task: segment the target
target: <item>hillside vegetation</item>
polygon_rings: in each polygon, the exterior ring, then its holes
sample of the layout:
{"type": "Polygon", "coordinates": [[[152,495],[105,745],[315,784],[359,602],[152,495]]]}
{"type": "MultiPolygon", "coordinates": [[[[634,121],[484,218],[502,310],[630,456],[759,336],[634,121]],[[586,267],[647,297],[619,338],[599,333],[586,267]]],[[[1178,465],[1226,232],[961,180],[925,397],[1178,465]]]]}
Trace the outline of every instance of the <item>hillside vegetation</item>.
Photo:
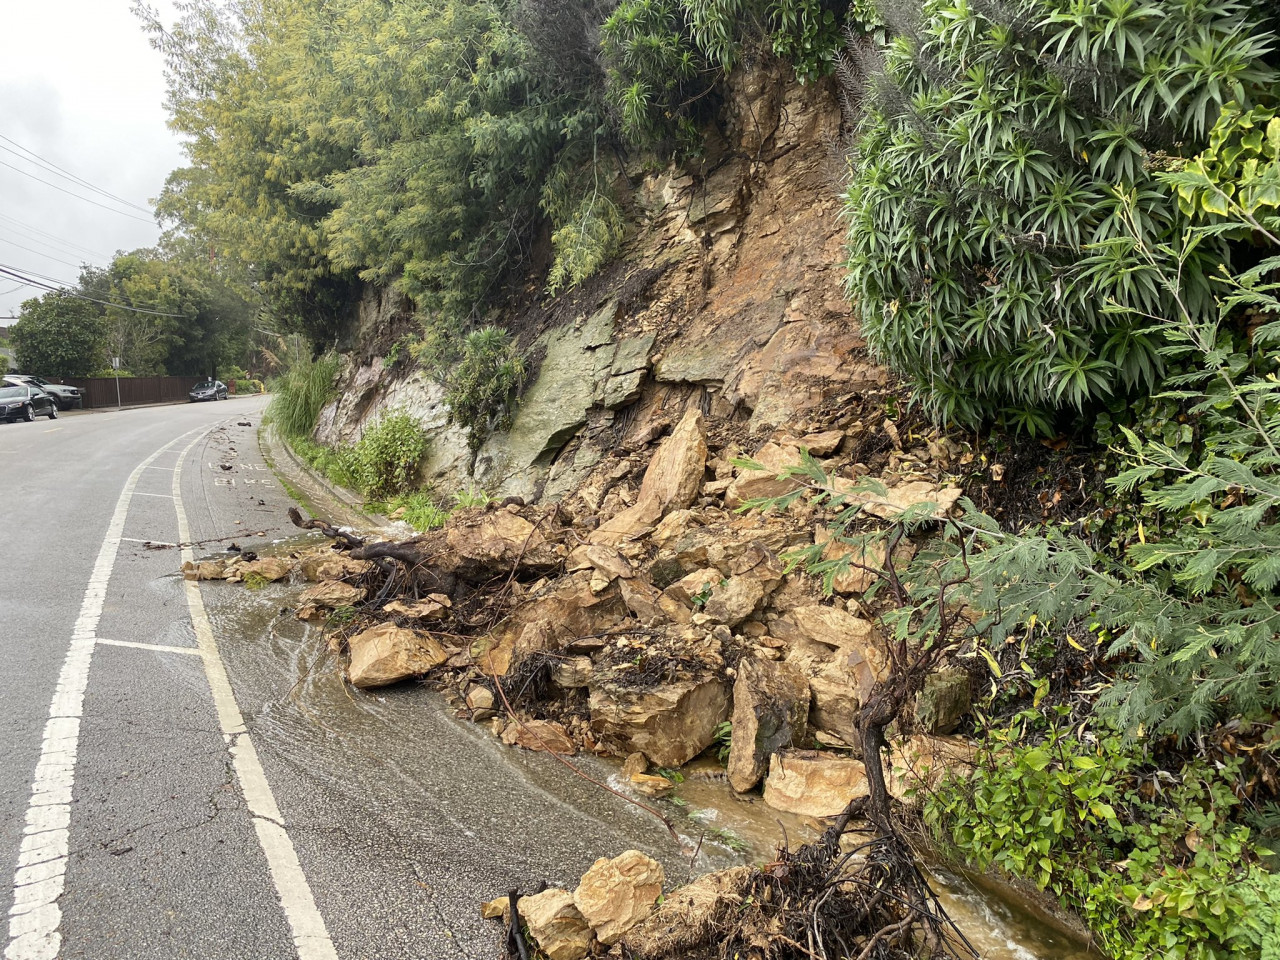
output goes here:
{"type": "MultiPolygon", "coordinates": [[[[750,508],[820,507],[854,556],[885,556],[860,609],[883,630],[897,670],[858,730],[874,748],[939,663],[958,664],[985,687],[965,730],[979,740],[978,775],[943,782],[920,805],[932,836],[953,858],[1027,880],[1085,918],[1106,956],[1239,959],[1280,956],[1273,846],[1280,823],[1280,533],[1280,363],[1280,73],[1274,4],[1263,0],[931,0],[851,4],[804,0],[525,0],[521,2],[188,0],[176,29],[151,28],[169,63],[172,123],[189,138],[190,166],[173,174],[160,207],[177,232],[243,266],[275,317],[321,346],[332,346],[362,284],[392,285],[412,300],[421,328],[407,348],[444,385],[453,422],[470,429],[473,455],[488,434],[508,428],[527,369],[513,338],[500,330],[504,299],[568,290],[608,264],[628,236],[630,171],[696,157],[724,93],[723,77],[747,60],[778,56],[806,83],[838,71],[850,136],[842,190],[847,227],[847,291],[872,355],[903,378],[903,399],[942,427],[981,431],[996,444],[1027,435],[1088,452],[1106,480],[1084,509],[1025,529],[1004,529],[966,499],[941,520],[932,503],[880,524],[864,508],[885,490],[870,479],[853,495],[806,456],[800,490],[750,508]],[[892,550],[909,539],[919,551],[895,569],[892,550]]],[[[365,451],[328,453],[370,497],[409,494],[423,442],[410,418],[387,417],[365,451]]],[[[334,358],[301,358],[275,406],[286,433],[305,442],[333,391],[334,358]]],[[[830,560],[825,541],[789,558],[831,582],[850,562],[830,560]]]]}

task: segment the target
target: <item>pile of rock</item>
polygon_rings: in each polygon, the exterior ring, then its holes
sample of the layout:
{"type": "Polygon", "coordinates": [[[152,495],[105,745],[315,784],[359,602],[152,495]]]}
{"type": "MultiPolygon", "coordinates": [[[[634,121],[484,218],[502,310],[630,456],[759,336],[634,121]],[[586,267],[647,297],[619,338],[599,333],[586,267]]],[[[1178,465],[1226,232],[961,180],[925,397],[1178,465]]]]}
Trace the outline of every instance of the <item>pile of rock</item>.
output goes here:
{"type": "MultiPolygon", "coordinates": [[[[555,888],[517,899],[517,910],[526,930],[544,956],[552,960],[581,960],[592,952],[597,943],[607,947],[620,942],[627,934],[652,915],[662,894],[665,877],[661,864],[639,851],[629,850],[616,857],[599,859],[589,868],[573,891],[555,888]]],[[[488,919],[501,918],[510,924],[510,897],[502,897],[482,905],[482,916],[488,919]]]]}
{"type": "MultiPolygon", "coordinates": [[[[948,513],[961,490],[910,474],[885,476],[874,494],[855,486],[860,466],[841,456],[851,437],[841,429],[769,437],[744,461],[736,442],[709,443],[703,415],[692,405],[645,463],[635,455],[601,465],[574,497],[560,505],[531,508],[519,501],[460,513],[445,528],[407,541],[366,543],[348,555],[327,548],[289,559],[211,561],[190,566],[187,577],[277,580],[296,572],[314,583],[298,597],[298,616],[317,619],[340,607],[357,607],[361,616],[340,633],[352,684],[366,689],[433,672],[463,715],[487,723],[509,745],[566,754],[582,749],[631,759],[626,775],[638,794],[663,796],[672,784],[648,768],[679,768],[710,747],[731,720],[727,779],[739,793],[763,787],[764,801],[780,809],[815,816],[832,815],[866,788],[858,734],[858,710],[888,671],[883,641],[861,598],[886,560],[885,548],[859,549],[849,570],[833,578],[829,595],[815,579],[788,570],[783,556],[798,547],[833,560],[856,549],[832,533],[825,512],[801,496],[785,511],[740,510],[745,502],[795,493],[804,481],[785,472],[806,459],[871,516],[889,519],[909,509],[948,513]],[[540,697],[517,704],[521,715],[509,716],[503,692],[525,691],[540,676],[540,697]],[[402,571],[392,592],[386,588],[389,568],[402,571]]],[[[891,787],[900,795],[966,756],[967,747],[946,738],[969,708],[969,677],[961,670],[931,676],[905,729],[915,729],[912,741],[897,744],[891,787]],[[930,775],[914,773],[907,754],[926,758],[930,775]]],[[[895,548],[894,562],[904,563],[910,545],[895,548]]]]}

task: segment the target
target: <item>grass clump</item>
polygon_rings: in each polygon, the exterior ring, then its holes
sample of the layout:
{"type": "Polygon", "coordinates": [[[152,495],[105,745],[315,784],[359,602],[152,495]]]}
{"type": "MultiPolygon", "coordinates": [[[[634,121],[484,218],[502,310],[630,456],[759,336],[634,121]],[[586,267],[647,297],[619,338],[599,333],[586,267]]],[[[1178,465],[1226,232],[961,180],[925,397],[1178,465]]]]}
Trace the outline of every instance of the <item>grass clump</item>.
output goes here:
{"type": "Polygon", "coordinates": [[[381,501],[371,501],[365,506],[380,513],[390,515],[402,508],[406,511],[400,518],[418,531],[423,532],[443,527],[453,511],[441,506],[427,491],[415,491],[381,501]]]}
{"type": "Polygon", "coordinates": [[[273,395],[266,414],[286,438],[309,438],[315,427],[321,410],[335,396],[335,380],[340,366],[337,354],[330,352],[316,358],[303,355],[296,358],[283,375],[273,380],[271,386],[273,395]]]}

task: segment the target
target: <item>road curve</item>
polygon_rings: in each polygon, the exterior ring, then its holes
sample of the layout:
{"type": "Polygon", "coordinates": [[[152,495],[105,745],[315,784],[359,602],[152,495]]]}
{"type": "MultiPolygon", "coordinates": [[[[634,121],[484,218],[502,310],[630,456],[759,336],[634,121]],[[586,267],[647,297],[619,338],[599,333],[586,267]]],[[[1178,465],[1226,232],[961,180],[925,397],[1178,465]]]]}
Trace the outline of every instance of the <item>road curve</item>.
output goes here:
{"type": "Polygon", "coordinates": [[[220,553],[232,539],[247,549],[287,549],[296,532],[284,517],[290,502],[260,455],[256,435],[264,400],[246,397],[232,402],[142,409],[0,426],[0,461],[6,464],[4,544],[0,570],[0,882],[9,887],[9,927],[0,936],[4,959],[293,958],[485,958],[496,955],[496,930],[478,918],[478,901],[543,882],[570,884],[595,858],[635,846],[665,860],[672,872],[688,870],[661,825],[540,756],[509,749],[443,710],[438,697],[411,685],[369,695],[346,690],[321,640],[287,613],[294,587],[276,584],[255,593],[224,583],[185,585],[178,573],[183,541],[196,556],[220,553]]]}

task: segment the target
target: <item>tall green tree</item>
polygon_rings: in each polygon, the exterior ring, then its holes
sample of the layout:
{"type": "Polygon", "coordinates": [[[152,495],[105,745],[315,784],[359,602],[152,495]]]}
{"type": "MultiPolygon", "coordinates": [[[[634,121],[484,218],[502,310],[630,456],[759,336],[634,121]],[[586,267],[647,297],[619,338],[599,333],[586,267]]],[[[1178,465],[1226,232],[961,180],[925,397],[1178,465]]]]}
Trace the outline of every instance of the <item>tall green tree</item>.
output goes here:
{"type": "Polygon", "coordinates": [[[26,301],[21,306],[19,319],[11,329],[10,334],[19,368],[25,373],[49,377],[86,377],[103,365],[105,354],[105,330],[102,315],[98,306],[66,291],[54,291],[26,301]]]}

